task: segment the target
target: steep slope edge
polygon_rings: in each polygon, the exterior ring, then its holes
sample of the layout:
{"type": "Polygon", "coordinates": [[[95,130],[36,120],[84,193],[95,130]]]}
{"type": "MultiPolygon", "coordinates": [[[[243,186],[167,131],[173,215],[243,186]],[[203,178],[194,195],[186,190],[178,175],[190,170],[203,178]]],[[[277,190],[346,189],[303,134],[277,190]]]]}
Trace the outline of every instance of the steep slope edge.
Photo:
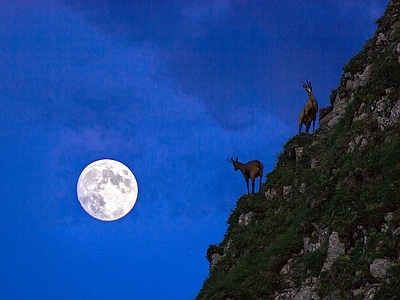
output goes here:
{"type": "Polygon", "coordinates": [[[228,220],[228,229],[221,244],[209,246],[206,257],[210,262],[210,273],[196,299],[396,299],[400,293],[400,123],[400,0],[394,0],[389,3],[385,14],[377,21],[378,27],[376,34],[366,44],[361,52],[352,58],[344,68],[339,87],[331,92],[331,106],[320,110],[320,129],[313,135],[299,134],[288,141],[279,156],[274,170],[269,174],[261,192],[254,197],[244,196],[239,199],[228,220]]]}

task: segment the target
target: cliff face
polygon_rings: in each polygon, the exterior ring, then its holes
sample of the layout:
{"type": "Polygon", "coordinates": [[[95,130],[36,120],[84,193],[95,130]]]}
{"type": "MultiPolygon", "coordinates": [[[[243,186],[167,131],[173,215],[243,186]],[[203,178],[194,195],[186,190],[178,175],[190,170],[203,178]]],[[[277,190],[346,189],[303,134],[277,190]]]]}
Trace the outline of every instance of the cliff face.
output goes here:
{"type": "Polygon", "coordinates": [[[228,221],[229,226],[222,243],[208,247],[207,258],[210,262],[210,273],[196,299],[399,299],[400,295],[400,62],[400,0],[393,0],[389,4],[385,13],[377,22],[378,30],[359,53],[346,65],[338,88],[331,93],[331,106],[320,110],[320,128],[313,135],[299,134],[288,141],[279,156],[274,170],[268,174],[262,192],[253,197],[245,196],[239,199],[228,221]]]}

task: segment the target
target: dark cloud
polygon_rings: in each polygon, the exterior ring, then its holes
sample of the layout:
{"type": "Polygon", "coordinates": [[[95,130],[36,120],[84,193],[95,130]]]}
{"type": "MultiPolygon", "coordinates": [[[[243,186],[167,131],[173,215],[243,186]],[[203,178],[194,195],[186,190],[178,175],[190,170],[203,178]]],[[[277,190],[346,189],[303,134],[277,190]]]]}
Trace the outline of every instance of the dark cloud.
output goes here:
{"type": "MultiPolygon", "coordinates": [[[[146,209],[164,202],[165,214],[198,218],[220,209],[230,211],[227,205],[238,191],[223,188],[225,168],[230,170],[225,157],[232,155],[251,158],[255,157],[260,148],[265,148],[273,141],[282,142],[288,128],[271,115],[264,113],[255,114],[251,105],[242,109],[245,117],[236,119],[241,128],[241,134],[223,129],[212,119],[205,105],[196,98],[181,93],[175,82],[168,78],[162,80],[156,76],[159,64],[153,52],[144,47],[128,46],[100,35],[73,12],[69,11],[62,15],[56,10],[52,11],[47,8],[26,16],[15,17],[16,21],[11,32],[3,28],[2,32],[8,34],[7,40],[0,52],[8,59],[0,62],[2,78],[1,84],[3,95],[7,95],[0,103],[0,114],[7,125],[12,119],[19,131],[21,127],[36,128],[42,140],[46,141],[37,152],[50,158],[45,162],[50,174],[49,200],[41,202],[36,207],[38,222],[68,225],[78,222],[83,215],[76,200],[76,182],[79,174],[88,163],[100,158],[114,158],[127,164],[138,177],[140,194],[147,204],[146,209]],[[282,132],[281,136],[277,137],[269,133],[268,128],[274,124],[278,127],[273,132],[282,132]],[[256,131],[263,136],[262,140],[257,139],[256,131]],[[42,217],[43,211],[51,211],[42,217]],[[43,33],[49,39],[42,39],[43,33]],[[18,120],[13,118],[18,113],[18,120]],[[211,202],[215,197],[219,200],[211,202]]],[[[272,156],[280,144],[275,144],[266,151],[272,156]]],[[[232,105],[223,110],[235,115],[236,106],[232,105]]],[[[28,139],[34,144],[35,139],[28,139]]]]}
{"type": "MultiPolygon", "coordinates": [[[[68,5],[84,13],[89,20],[102,31],[133,45],[150,45],[166,66],[159,70],[158,76],[167,76],[176,81],[184,93],[198,97],[204,104],[211,116],[225,127],[237,130],[250,125],[254,120],[251,115],[245,115],[241,112],[244,107],[252,106],[256,111],[267,110],[285,119],[287,115],[287,109],[282,110],[282,99],[294,98],[299,88],[288,90],[306,76],[318,78],[339,74],[340,70],[334,70],[334,65],[345,63],[349,51],[357,51],[343,47],[354,47],[354,39],[366,39],[364,28],[369,28],[369,23],[364,26],[354,26],[353,18],[363,16],[366,22],[373,22],[371,10],[384,5],[387,1],[371,1],[365,5],[349,4],[343,6],[340,1],[330,0],[329,3],[309,0],[300,2],[223,0],[215,1],[139,1],[117,0],[91,1],[65,0],[68,5]],[[365,10],[365,6],[373,8],[365,10]],[[285,98],[279,98],[286,94],[285,98]]],[[[335,88],[331,79],[329,89],[335,88]]]]}

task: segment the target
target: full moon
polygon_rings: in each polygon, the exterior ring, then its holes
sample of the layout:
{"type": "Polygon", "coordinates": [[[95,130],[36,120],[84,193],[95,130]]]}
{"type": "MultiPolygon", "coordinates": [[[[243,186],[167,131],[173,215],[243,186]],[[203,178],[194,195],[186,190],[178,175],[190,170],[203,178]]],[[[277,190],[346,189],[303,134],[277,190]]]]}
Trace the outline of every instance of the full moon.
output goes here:
{"type": "Polygon", "coordinates": [[[83,208],[88,214],[97,219],[104,221],[113,221],[124,217],[135,205],[138,193],[138,188],[136,179],[130,169],[123,164],[117,161],[109,159],[102,159],[89,164],[82,172],[79,177],[77,184],[77,195],[80,203],[83,208]]]}

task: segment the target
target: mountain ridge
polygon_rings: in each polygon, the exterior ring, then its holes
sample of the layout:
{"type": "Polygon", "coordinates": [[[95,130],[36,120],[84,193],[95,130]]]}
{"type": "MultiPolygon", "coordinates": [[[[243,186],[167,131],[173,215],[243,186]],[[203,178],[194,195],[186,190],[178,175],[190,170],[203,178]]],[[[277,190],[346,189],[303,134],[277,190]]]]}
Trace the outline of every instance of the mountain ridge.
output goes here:
{"type": "Polygon", "coordinates": [[[289,139],[278,156],[274,169],[269,173],[260,193],[253,197],[245,195],[240,198],[228,219],[228,229],[221,243],[209,246],[206,257],[210,263],[210,273],[196,299],[352,299],[400,299],[400,150],[400,0],[391,0],[388,5],[384,15],[377,20],[378,29],[373,37],[367,41],[362,50],[344,66],[339,86],[331,93],[329,107],[319,109],[319,129],[312,135],[301,133],[289,139]]]}

